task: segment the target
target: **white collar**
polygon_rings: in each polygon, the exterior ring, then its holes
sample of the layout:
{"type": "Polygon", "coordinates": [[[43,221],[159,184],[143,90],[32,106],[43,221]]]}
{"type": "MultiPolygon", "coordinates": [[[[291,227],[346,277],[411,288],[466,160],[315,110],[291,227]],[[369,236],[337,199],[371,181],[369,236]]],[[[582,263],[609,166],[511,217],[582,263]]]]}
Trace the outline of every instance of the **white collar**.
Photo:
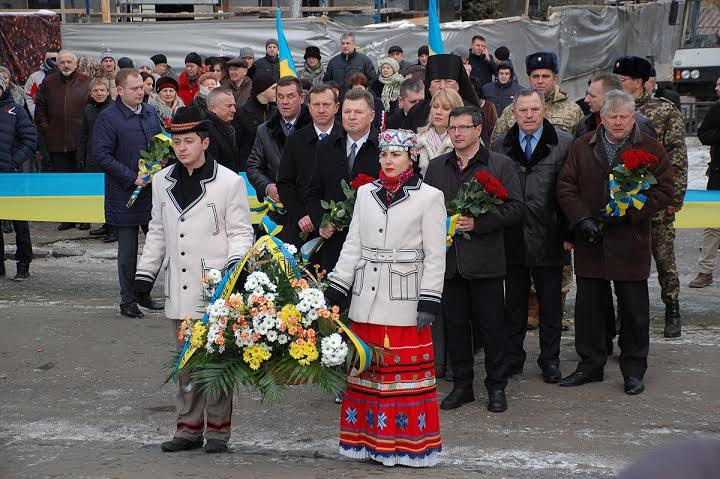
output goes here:
{"type": "Polygon", "coordinates": [[[135,114],[138,115],[141,113],[142,109],[142,103],[141,103],[135,108],[133,108],[128,105],[121,99],[122,103],[135,114]]]}
{"type": "Polygon", "coordinates": [[[368,131],[365,135],[356,141],[353,141],[351,137],[347,134],[346,154],[349,155],[353,143],[357,145],[356,148],[356,153],[359,151],[363,144],[367,141],[369,137],[370,131],[368,131]]]}
{"type": "Polygon", "coordinates": [[[331,132],[333,127],[332,123],[328,130],[324,131],[320,130],[317,125],[313,122],[313,124],[316,134],[318,137],[319,138],[322,133],[329,135],[331,132]]]}

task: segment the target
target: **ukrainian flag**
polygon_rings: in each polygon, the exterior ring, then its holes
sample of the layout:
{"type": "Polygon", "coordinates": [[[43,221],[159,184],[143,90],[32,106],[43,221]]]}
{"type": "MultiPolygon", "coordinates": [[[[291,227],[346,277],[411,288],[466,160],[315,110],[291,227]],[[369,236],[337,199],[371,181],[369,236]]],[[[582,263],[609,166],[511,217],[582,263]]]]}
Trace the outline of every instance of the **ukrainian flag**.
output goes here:
{"type": "Polygon", "coordinates": [[[437,0],[430,0],[429,5],[429,37],[428,42],[430,55],[439,54],[443,54],[444,50],[438,14],[438,9],[437,0]]]}
{"type": "Polygon", "coordinates": [[[282,24],[281,11],[279,7],[276,12],[276,27],[279,46],[280,77],[289,76],[297,77],[296,71],[290,50],[285,37],[282,24]]]}

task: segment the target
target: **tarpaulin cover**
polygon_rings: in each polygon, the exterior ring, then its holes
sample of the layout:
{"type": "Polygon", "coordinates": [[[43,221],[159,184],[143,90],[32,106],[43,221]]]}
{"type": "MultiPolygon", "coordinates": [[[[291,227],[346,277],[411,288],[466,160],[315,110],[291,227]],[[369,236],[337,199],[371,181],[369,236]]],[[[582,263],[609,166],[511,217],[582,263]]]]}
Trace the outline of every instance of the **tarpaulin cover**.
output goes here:
{"type": "Polygon", "coordinates": [[[0,10],[0,65],[4,65],[12,72],[13,82],[22,85],[31,74],[39,69],[43,62],[46,50],[51,47],[60,48],[60,17],[52,13],[44,14],[24,14],[20,13],[4,14],[0,10]]]}
{"type": "MultiPolygon", "coordinates": [[[[679,40],[681,27],[668,25],[670,3],[664,2],[627,5],[622,7],[564,7],[556,11],[546,23],[522,17],[492,21],[448,23],[441,25],[445,51],[452,51],[455,47],[468,45],[473,34],[486,36],[491,51],[502,45],[507,46],[522,83],[526,83],[524,60],[527,55],[536,51],[556,51],[561,58],[560,73],[562,87],[573,99],[582,96],[589,78],[595,71],[609,69],[616,57],[626,54],[654,57],[659,76],[670,64],[679,40]]],[[[263,56],[265,41],[275,36],[274,19],[248,19],[225,21],[159,22],[97,24],[68,24],[62,26],[63,46],[81,54],[98,57],[103,47],[110,47],[116,55],[134,58],[146,58],[158,53],[165,53],[174,67],[182,69],[185,55],[193,50],[202,55],[236,55],[239,48],[250,46],[255,50],[257,58],[263,56]]],[[[325,62],[339,50],[339,36],[346,31],[355,31],[359,48],[376,61],[383,57],[391,45],[400,45],[404,50],[407,61],[415,60],[418,46],[427,44],[427,27],[408,23],[379,25],[357,28],[334,22],[324,22],[307,19],[284,19],[284,31],[297,66],[302,67],[304,49],[310,45],[319,46],[325,62]]]]}

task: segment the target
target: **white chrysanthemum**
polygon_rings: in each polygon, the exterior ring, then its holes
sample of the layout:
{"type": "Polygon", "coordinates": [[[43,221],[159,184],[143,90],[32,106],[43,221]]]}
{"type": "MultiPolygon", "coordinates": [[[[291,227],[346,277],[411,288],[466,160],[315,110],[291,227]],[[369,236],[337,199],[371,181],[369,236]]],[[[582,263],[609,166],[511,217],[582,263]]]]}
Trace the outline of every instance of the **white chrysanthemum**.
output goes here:
{"type": "Polygon", "coordinates": [[[321,360],[322,365],[326,367],[338,366],[344,363],[348,350],[347,344],[342,339],[338,333],[334,333],[329,336],[322,338],[321,343],[321,351],[322,355],[321,360]]]}
{"type": "Polygon", "coordinates": [[[282,345],[286,344],[287,343],[289,339],[287,335],[285,334],[279,334],[277,338],[277,342],[282,345]]]}
{"type": "Polygon", "coordinates": [[[236,339],[236,343],[239,347],[252,346],[254,343],[252,339],[252,335],[253,331],[250,329],[238,329],[234,334],[236,339]]]}
{"type": "Polygon", "coordinates": [[[302,290],[298,293],[299,301],[296,306],[299,311],[305,313],[322,308],[326,307],[324,295],[321,291],[315,288],[309,288],[302,290]]]}
{"type": "Polygon", "coordinates": [[[288,243],[284,243],[284,246],[288,251],[289,252],[294,255],[297,254],[297,250],[298,251],[295,245],[288,243]]]}
{"type": "Polygon", "coordinates": [[[266,340],[270,342],[274,342],[278,339],[278,335],[276,331],[271,329],[268,332],[265,336],[266,340]]]}
{"type": "Polygon", "coordinates": [[[210,269],[208,273],[207,274],[208,281],[216,285],[222,280],[222,276],[221,272],[217,269],[210,269]]]}

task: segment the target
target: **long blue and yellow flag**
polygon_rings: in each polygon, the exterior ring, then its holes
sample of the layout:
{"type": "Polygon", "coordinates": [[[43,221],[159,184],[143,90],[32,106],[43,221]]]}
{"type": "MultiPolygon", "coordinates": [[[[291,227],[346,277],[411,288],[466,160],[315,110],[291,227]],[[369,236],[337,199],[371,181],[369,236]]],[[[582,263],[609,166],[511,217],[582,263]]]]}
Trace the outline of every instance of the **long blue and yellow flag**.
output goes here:
{"type": "Polygon", "coordinates": [[[429,10],[428,14],[429,20],[428,28],[429,36],[428,40],[429,52],[430,55],[439,54],[443,54],[444,50],[439,20],[437,0],[430,0],[429,5],[429,10]]]}
{"type": "Polygon", "coordinates": [[[280,71],[280,77],[289,76],[297,77],[297,74],[290,50],[285,37],[282,24],[282,17],[280,8],[278,8],[276,12],[276,27],[278,40],[280,71]]]}

